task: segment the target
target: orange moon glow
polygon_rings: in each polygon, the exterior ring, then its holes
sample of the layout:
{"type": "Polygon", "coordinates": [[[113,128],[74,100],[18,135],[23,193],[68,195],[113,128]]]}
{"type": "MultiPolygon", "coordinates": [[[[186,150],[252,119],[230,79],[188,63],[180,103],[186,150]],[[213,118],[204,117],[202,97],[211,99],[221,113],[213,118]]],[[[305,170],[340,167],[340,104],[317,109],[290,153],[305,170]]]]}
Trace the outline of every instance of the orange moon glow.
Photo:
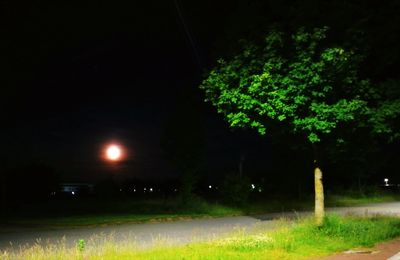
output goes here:
{"type": "Polygon", "coordinates": [[[107,158],[110,160],[115,161],[119,160],[121,157],[121,149],[116,145],[112,145],[108,147],[106,151],[107,158]]]}

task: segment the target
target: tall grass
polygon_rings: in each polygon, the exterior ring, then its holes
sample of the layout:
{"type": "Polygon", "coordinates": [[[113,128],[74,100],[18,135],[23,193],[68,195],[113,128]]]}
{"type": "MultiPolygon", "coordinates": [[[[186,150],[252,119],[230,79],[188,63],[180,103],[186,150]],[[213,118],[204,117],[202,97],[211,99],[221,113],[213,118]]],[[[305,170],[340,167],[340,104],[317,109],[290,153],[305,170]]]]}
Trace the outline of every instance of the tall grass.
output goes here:
{"type": "Polygon", "coordinates": [[[78,248],[68,248],[63,244],[42,246],[37,244],[33,246],[0,253],[0,258],[5,260],[12,259],[106,259],[300,259],[325,255],[357,247],[370,247],[376,243],[400,236],[400,219],[391,217],[383,217],[377,216],[365,218],[348,216],[344,217],[328,214],[322,227],[316,227],[312,219],[308,218],[293,222],[283,221],[279,229],[271,232],[265,231],[262,226],[257,230],[251,233],[239,232],[225,238],[204,242],[197,242],[182,246],[168,245],[168,240],[158,240],[155,246],[149,249],[140,248],[136,243],[131,241],[117,242],[110,236],[87,242],[84,251],[78,248]]]}

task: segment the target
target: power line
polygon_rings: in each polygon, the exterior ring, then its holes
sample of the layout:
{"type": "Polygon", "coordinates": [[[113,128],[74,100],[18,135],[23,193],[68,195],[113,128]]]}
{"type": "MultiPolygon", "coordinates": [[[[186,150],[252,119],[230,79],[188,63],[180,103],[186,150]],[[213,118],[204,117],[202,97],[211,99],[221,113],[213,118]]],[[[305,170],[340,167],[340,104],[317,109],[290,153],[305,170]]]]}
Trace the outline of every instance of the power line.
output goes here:
{"type": "Polygon", "coordinates": [[[178,0],[174,0],[174,4],[180,21],[185,32],[185,33],[190,45],[191,45],[192,50],[195,57],[196,62],[200,71],[201,72],[203,68],[200,56],[193,37],[191,34],[189,29],[182,14],[182,11],[179,5],[178,0]]]}

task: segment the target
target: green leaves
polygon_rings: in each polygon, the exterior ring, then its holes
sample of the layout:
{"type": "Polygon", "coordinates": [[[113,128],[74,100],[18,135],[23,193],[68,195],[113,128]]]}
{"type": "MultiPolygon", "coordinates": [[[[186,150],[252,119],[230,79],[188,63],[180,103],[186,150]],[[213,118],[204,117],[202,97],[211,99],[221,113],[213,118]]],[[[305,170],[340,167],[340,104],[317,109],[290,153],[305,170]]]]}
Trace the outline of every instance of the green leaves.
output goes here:
{"type": "Polygon", "coordinates": [[[400,138],[400,134],[398,128],[399,126],[397,122],[397,129],[393,127],[396,123],[393,122],[397,121],[398,123],[398,119],[400,115],[400,99],[393,100],[388,100],[381,103],[379,107],[373,109],[369,109],[367,113],[369,116],[369,122],[373,127],[373,133],[377,135],[385,135],[389,136],[389,141],[393,141],[400,138]]]}
{"type": "Polygon", "coordinates": [[[84,239],[79,239],[76,244],[77,248],[79,252],[83,252],[85,249],[85,243],[84,239]]]}
{"type": "Polygon", "coordinates": [[[261,135],[266,133],[268,120],[275,120],[286,123],[294,132],[301,132],[308,136],[308,140],[313,143],[319,142],[323,134],[329,134],[342,123],[356,120],[367,113],[367,102],[361,98],[366,93],[373,95],[369,81],[357,79],[357,70],[360,59],[354,52],[339,46],[328,46],[326,40],[328,27],[309,29],[301,28],[289,37],[280,31],[271,31],[265,38],[264,46],[256,46],[249,44],[237,55],[228,61],[219,60],[219,65],[213,69],[199,87],[204,90],[207,98],[225,117],[232,127],[250,127],[256,129],[261,135]]]}

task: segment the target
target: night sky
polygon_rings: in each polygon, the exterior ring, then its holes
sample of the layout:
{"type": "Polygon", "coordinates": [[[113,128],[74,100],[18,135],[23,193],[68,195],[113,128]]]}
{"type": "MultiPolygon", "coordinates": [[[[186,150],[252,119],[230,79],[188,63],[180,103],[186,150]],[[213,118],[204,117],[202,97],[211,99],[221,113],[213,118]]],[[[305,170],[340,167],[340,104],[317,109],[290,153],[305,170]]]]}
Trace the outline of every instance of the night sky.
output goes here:
{"type": "MultiPolygon", "coordinates": [[[[127,4],[96,1],[74,3],[53,1],[36,3],[28,1],[22,5],[11,1],[3,3],[6,25],[5,58],[6,86],[2,91],[4,120],[3,135],[7,149],[3,149],[3,158],[11,166],[33,163],[43,163],[52,167],[66,180],[92,180],[118,173],[125,177],[166,177],[174,175],[174,171],[163,157],[160,142],[164,123],[174,110],[177,97],[187,92],[198,93],[201,101],[201,93],[197,89],[206,65],[211,59],[211,49],[215,43],[217,35],[221,33],[227,25],[224,13],[235,7],[225,2],[202,1],[196,3],[178,2],[183,20],[179,16],[176,4],[172,1],[144,1],[127,4]],[[125,145],[130,154],[127,160],[116,168],[110,166],[99,158],[102,146],[115,140],[125,145]],[[191,35],[189,39],[185,27],[191,35]]],[[[207,116],[209,140],[218,138],[218,133],[227,132],[227,124],[222,121],[206,103],[199,107],[207,116]]],[[[216,153],[224,153],[219,144],[214,142],[211,149],[216,153]]]]}
{"type": "Polygon", "coordinates": [[[291,146],[302,142],[287,136],[271,140],[267,137],[260,137],[253,131],[232,130],[210,104],[203,102],[203,93],[197,88],[205,74],[219,57],[228,57],[237,50],[239,39],[256,40],[272,26],[277,23],[289,30],[301,26],[332,26],[334,35],[343,36],[349,28],[364,28],[366,37],[358,39],[356,34],[350,34],[368,46],[368,58],[362,71],[377,82],[391,78],[398,79],[399,55],[397,46],[400,27],[399,5],[395,0],[385,6],[376,1],[319,1],[315,0],[249,1],[244,0],[198,1],[171,0],[165,1],[83,1],[75,2],[45,1],[9,1],[1,1],[1,68],[0,109],[2,145],[0,157],[1,169],[9,169],[37,163],[49,166],[65,181],[95,181],[109,177],[125,179],[130,178],[174,178],[180,174],[167,159],[161,145],[166,127],[177,114],[190,110],[181,120],[184,128],[191,112],[205,128],[207,164],[206,172],[212,176],[229,174],[236,171],[241,154],[246,153],[246,169],[262,176],[272,177],[270,163],[276,161],[275,170],[279,173],[282,161],[300,180],[297,169],[308,170],[311,153],[300,149],[297,155],[291,154],[291,146]],[[117,141],[125,146],[130,154],[122,164],[112,165],[101,160],[100,155],[104,145],[117,141]],[[277,150],[274,141],[281,142],[277,150]],[[186,99],[189,107],[182,106],[186,99]]]}

